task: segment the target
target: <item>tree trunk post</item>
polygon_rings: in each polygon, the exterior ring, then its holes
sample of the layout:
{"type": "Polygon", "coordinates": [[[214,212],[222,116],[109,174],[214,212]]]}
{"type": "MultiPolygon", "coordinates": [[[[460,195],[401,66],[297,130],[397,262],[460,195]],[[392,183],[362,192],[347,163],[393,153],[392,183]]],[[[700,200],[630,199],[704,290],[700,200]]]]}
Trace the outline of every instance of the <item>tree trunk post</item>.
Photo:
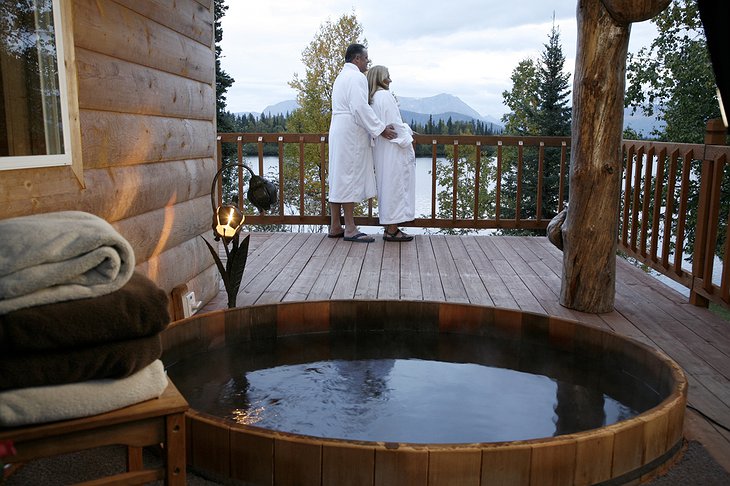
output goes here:
{"type": "Polygon", "coordinates": [[[631,22],[650,18],[668,5],[669,0],[579,0],[577,10],[578,38],[574,79],[570,179],[570,200],[566,219],[561,231],[564,245],[562,282],[560,302],[563,306],[585,312],[600,313],[612,311],[614,304],[620,185],[622,172],[621,142],[622,138],[626,62],[631,22]]]}

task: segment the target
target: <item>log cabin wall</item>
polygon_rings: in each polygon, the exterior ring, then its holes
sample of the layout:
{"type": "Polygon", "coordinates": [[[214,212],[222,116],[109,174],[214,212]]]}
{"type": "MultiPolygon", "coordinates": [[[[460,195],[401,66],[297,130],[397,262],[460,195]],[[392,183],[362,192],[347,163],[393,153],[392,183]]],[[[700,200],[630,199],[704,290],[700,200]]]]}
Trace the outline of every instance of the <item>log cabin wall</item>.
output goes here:
{"type": "Polygon", "coordinates": [[[68,166],[0,171],[0,218],[63,210],[79,210],[95,214],[110,222],[134,247],[138,270],[148,276],[170,294],[177,285],[186,284],[200,300],[207,301],[218,293],[218,275],[209,253],[199,235],[207,233],[211,228],[210,185],[216,171],[215,150],[215,66],[213,0],[68,0],[67,5],[72,6],[74,51],[77,73],[79,117],[83,166],[83,185],[68,166]]]}

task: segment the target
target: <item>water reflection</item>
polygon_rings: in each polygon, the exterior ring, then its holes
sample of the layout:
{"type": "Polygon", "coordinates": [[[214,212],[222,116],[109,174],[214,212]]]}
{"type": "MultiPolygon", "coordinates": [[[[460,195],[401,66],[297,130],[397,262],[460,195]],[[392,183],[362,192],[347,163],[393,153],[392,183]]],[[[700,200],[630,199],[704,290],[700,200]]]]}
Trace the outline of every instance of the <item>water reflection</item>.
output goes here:
{"type": "Polygon", "coordinates": [[[472,336],[419,333],[368,333],[364,334],[296,336],[243,346],[231,347],[190,358],[170,368],[168,372],[193,408],[244,424],[315,436],[360,440],[430,443],[498,442],[561,435],[599,427],[637,415],[660,401],[652,390],[632,382],[630,378],[578,357],[534,344],[472,336]]]}

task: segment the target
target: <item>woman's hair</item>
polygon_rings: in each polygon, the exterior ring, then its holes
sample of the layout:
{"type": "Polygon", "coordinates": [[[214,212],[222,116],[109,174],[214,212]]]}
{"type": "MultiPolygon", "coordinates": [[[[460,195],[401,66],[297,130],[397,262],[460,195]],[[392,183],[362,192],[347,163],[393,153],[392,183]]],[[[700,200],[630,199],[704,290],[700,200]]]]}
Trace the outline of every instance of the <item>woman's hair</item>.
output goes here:
{"type": "Polygon", "coordinates": [[[372,104],[375,92],[381,89],[387,90],[388,86],[383,81],[389,77],[389,70],[384,66],[378,65],[370,68],[366,73],[369,89],[369,103],[372,104]]]}

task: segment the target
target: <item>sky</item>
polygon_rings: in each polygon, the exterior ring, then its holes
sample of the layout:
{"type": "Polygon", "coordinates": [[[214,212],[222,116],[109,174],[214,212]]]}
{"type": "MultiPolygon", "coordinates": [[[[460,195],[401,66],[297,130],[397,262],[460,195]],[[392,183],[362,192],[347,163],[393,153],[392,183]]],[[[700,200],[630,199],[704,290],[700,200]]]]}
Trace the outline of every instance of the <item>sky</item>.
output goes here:
{"type": "MultiPolygon", "coordinates": [[[[503,105],[502,92],[512,88],[510,76],[520,61],[527,58],[538,59],[548,41],[554,14],[565,59],[565,71],[574,71],[577,32],[575,9],[578,0],[449,0],[445,1],[321,0],[313,1],[291,0],[263,1],[225,0],[229,8],[223,17],[222,68],[236,80],[227,93],[227,110],[231,112],[260,112],[270,105],[296,98],[296,92],[288,84],[296,73],[304,76],[305,68],[301,61],[302,53],[326,21],[336,22],[342,15],[354,12],[363,29],[372,63],[387,66],[393,81],[390,89],[398,96],[423,98],[445,93],[455,95],[484,116],[499,118],[509,110],[503,105]]],[[[656,33],[653,23],[647,21],[632,24],[629,53],[650,44],[656,33]]]]}

